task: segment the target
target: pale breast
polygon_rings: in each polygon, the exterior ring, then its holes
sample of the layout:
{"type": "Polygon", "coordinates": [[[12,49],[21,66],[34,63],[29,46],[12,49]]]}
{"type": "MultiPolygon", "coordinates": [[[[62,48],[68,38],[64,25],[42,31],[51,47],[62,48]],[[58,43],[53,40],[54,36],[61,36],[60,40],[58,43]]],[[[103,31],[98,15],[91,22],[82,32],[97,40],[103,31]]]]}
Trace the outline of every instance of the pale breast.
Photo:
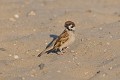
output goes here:
{"type": "Polygon", "coordinates": [[[64,43],[61,47],[62,48],[67,47],[72,44],[75,40],[75,34],[73,32],[69,32],[69,37],[68,41],[64,43]]]}

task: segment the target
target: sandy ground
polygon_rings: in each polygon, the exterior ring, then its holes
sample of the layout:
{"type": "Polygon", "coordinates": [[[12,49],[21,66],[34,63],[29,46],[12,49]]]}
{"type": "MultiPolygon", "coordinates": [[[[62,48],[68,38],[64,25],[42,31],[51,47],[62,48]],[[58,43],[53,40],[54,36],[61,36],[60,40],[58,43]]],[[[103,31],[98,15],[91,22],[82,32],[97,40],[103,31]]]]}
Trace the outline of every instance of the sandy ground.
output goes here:
{"type": "Polygon", "coordinates": [[[120,80],[120,0],[0,0],[0,80],[120,80]],[[76,40],[74,44],[70,46],[70,47],[65,54],[61,56],[54,54],[48,54],[44,55],[39,58],[37,56],[52,40],[56,36],[60,34],[64,29],[64,22],[68,20],[74,21],[76,25],[76,40]]]}

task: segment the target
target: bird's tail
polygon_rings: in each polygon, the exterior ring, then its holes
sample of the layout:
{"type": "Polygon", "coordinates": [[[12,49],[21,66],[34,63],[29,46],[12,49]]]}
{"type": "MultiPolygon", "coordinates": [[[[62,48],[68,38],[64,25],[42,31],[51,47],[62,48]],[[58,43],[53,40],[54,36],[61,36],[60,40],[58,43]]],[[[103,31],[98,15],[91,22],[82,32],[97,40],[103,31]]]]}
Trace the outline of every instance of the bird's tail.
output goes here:
{"type": "Polygon", "coordinates": [[[46,50],[45,50],[41,52],[38,56],[39,57],[47,52],[46,50]]]}
{"type": "Polygon", "coordinates": [[[54,45],[57,39],[58,38],[55,39],[51,42],[49,46],[46,46],[48,47],[37,56],[39,57],[44,54],[48,52],[49,50],[53,50],[54,49],[54,45]]]}
{"type": "Polygon", "coordinates": [[[53,46],[51,46],[47,48],[41,52],[38,56],[39,57],[44,54],[47,53],[48,53],[48,51],[53,49],[53,46]]]}

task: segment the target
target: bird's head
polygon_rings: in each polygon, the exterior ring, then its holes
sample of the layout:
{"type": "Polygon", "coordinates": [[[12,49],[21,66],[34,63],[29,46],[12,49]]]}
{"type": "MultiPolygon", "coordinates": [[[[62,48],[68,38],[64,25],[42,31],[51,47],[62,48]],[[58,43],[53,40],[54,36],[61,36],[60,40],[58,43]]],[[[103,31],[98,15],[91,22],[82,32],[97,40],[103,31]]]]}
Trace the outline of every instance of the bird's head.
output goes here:
{"type": "Polygon", "coordinates": [[[75,31],[75,23],[71,21],[66,21],[64,27],[69,31],[75,31]]]}

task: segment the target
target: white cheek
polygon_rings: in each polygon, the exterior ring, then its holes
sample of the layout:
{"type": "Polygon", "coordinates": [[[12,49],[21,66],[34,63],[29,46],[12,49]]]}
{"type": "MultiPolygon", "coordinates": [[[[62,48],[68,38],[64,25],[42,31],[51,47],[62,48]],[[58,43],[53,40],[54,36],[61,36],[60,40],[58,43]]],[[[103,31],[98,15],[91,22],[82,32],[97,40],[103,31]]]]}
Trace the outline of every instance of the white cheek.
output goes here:
{"type": "Polygon", "coordinates": [[[75,30],[75,27],[73,27],[72,30],[75,30]]]}

